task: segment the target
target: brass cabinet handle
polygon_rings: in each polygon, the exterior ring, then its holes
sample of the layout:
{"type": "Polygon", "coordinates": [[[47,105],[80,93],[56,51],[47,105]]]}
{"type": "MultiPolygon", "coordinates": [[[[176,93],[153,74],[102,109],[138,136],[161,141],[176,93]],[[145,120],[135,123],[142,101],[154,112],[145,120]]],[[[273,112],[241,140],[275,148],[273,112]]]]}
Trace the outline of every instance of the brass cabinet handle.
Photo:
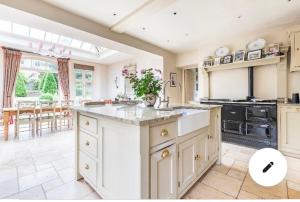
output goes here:
{"type": "Polygon", "coordinates": [[[85,164],[85,169],[88,170],[89,169],[89,165],[87,164],[85,164]]]}
{"type": "Polygon", "coordinates": [[[89,121],[86,121],[86,125],[89,126],[89,121]]]}
{"type": "Polygon", "coordinates": [[[163,138],[164,137],[168,135],[168,130],[167,129],[163,129],[160,134],[163,138]]]}
{"type": "Polygon", "coordinates": [[[91,145],[90,144],[90,142],[88,141],[84,144],[87,146],[91,145]]]}
{"type": "Polygon", "coordinates": [[[200,155],[197,154],[194,158],[195,162],[197,160],[200,160],[200,155]]]}
{"type": "Polygon", "coordinates": [[[168,150],[164,150],[161,155],[161,156],[163,159],[169,156],[169,154],[170,154],[168,150]]]}
{"type": "Polygon", "coordinates": [[[212,139],[214,137],[210,135],[209,138],[212,139]]]}

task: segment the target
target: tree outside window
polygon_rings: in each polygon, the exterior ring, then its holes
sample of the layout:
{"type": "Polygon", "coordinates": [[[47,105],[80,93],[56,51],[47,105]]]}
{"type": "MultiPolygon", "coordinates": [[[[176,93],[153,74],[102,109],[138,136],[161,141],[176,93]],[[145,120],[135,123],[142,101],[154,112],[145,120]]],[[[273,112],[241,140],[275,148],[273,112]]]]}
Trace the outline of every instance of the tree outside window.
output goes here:
{"type": "Polygon", "coordinates": [[[15,95],[18,100],[48,100],[53,101],[58,95],[59,88],[58,83],[57,67],[56,64],[50,63],[45,61],[37,60],[26,59],[22,59],[19,72],[17,78],[15,90],[15,95]]]}

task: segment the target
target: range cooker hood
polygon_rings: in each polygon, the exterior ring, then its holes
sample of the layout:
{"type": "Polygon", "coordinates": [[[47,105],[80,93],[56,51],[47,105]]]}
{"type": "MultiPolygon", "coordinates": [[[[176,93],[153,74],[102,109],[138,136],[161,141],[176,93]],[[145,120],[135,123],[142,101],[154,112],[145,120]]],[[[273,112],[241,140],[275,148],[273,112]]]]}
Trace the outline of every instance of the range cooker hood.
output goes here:
{"type": "Polygon", "coordinates": [[[248,93],[247,100],[250,100],[255,98],[254,93],[254,82],[253,75],[254,67],[252,66],[250,67],[248,67],[248,93]]]}

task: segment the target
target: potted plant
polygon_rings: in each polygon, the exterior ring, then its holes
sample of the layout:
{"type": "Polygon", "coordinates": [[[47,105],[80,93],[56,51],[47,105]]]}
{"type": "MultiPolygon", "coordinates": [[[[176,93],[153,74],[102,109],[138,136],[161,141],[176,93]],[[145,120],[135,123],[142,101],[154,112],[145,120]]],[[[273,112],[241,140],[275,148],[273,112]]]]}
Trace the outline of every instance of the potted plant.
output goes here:
{"type": "Polygon", "coordinates": [[[131,84],[134,91],[135,96],[142,99],[147,107],[153,107],[155,103],[158,95],[162,88],[162,86],[161,71],[157,69],[153,70],[151,67],[150,69],[146,69],[142,70],[139,76],[135,73],[128,73],[128,70],[124,69],[123,69],[122,73],[125,78],[129,79],[130,83],[131,84]]]}

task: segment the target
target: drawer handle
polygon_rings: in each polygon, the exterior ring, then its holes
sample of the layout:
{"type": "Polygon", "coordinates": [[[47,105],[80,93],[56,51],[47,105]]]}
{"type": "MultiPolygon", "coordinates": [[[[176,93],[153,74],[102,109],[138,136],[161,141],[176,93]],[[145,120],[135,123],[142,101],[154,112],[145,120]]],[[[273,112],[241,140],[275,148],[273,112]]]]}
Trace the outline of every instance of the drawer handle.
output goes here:
{"type": "Polygon", "coordinates": [[[169,156],[169,154],[170,154],[168,150],[164,150],[161,155],[161,156],[163,159],[169,156]]]}
{"type": "Polygon", "coordinates": [[[213,139],[213,136],[211,135],[209,135],[209,139],[213,139]]]}
{"type": "Polygon", "coordinates": [[[232,114],[236,114],[237,113],[233,111],[229,112],[232,114]]]}
{"type": "Polygon", "coordinates": [[[85,169],[88,170],[90,168],[88,164],[85,164],[85,169]]]}
{"type": "Polygon", "coordinates": [[[91,145],[90,144],[90,142],[88,141],[84,144],[87,146],[91,145]]]}
{"type": "Polygon", "coordinates": [[[86,126],[89,126],[89,121],[86,121],[85,125],[86,123],[86,126]]]}
{"type": "Polygon", "coordinates": [[[163,137],[168,136],[168,130],[166,129],[164,129],[162,130],[160,135],[163,137]]]}

